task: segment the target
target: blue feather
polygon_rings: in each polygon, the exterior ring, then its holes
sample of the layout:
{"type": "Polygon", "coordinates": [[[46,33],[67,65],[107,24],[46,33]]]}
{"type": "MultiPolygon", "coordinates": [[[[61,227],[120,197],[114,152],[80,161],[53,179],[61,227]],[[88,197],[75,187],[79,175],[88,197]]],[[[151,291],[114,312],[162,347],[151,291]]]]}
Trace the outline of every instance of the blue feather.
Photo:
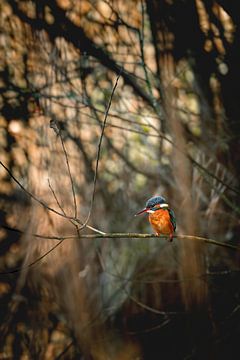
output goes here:
{"type": "Polygon", "coordinates": [[[170,219],[174,229],[175,232],[176,229],[176,219],[174,211],[170,209],[168,209],[170,215],[170,219]]]}

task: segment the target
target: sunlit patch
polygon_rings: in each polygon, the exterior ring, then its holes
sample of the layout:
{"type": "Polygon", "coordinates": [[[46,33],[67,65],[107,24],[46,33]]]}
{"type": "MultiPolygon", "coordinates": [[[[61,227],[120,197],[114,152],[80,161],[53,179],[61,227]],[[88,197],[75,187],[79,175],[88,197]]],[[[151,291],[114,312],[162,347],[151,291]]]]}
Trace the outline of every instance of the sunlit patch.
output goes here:
{"type": "Polygon", "coordinates": [[[226,75],[228,72],[228,67],[226,63],[222,62],[218,65],[219,72],[223,75],[226,75]]]}
{"type": "Polygon", "coordinates": [[[21,132],[22,130],[22,125],[20,121],[16,120],[12,120],[12,122],[11,120],[8,126],[8,130],[10,133],[17,134],[21,132]]]}

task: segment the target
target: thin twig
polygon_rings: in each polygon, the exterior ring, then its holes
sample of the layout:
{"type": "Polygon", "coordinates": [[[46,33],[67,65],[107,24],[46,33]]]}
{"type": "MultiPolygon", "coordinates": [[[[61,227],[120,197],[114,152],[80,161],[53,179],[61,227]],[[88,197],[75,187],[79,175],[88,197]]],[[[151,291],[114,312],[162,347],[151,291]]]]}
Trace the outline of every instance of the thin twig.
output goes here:
{"type": "Polygon", "coordinates": [[[25,269],[29,268],[35,265],[48,255],[59,246],[61,245],[64,240],[63,238],[61,241],[56,244],[49,250],[39,257],[32,262],[24,266],[19,267],[12,270],[0,272],[0,275],[5,275],[9,274],[18,273],[25,269]]]}
{"type": "Polygon", "coordinates": [[[70,180],[71,184],[73,198],[74,206],[74,218],[77,218],[77,205],[75,189],[73,179],[71,172],[70,166],[68,158],[68,156],[62,136],[61,131],[60,129],[59,134],[59,135],[61,142],[61,143],[65,158],[69,175],[70,180]]]}
{"type": "MultiPolygon", "coordinates": [[[[50,253],[66,239],[73,239],[86,238],[90,239],[109,238],[133,239],[134,238],[154,238],[165,239],[167,236],[160,236],[153,234],[129,233],[105,233],[104,235],[100,234],[82,234],[81,236],[79,232],[77,236],[72,235],[68,236],[61,237],[57,236],[48,236],[37,234],[32,234],[34,237],[44,239],[55,240],[60,241],[55,245],[48,251],[39,257],[34,261],[28,265],[11,270],[7,271],[0,272],[0,275],[4,275],[8,274],[17,273],[24,269],[29,268],[41,261],[45,257],[50,253]]],[[[179,239],[183,239],[200,241],[234,250],[240,251],[240,247],[229,244],[224,243],[214,240],[202,237],[193,236],[189,235],[174,235],[174,238],[179,239]]],[[[19,233],[25,233],[19,230],[11,228],[7,226],[1,226],[8,230],[15,231],[19,233]]]]}
{"type": "MultiPolygon", "coordinates": [[[[52,236],[37,234],[30,234],[36,238],[54,240],[60,241],[68,239],[75,239],[79,238],[92,239],[104,239],[109,238],[114,239],[137,239],[135,238],[146,239],[154,238],[163,239],[168,239],[168,237],[164,235],[160,235],[145,233],[105,233],[101,234],[82,234],[79,236],[72,235],[60,236],[52,236]]],[[[212,239],[198,236],[188,235],[176,235],[176,234],[172,237],[177,240],[183,240],[198,241],[206,243],[213,245],[219,246],[234,250],[240,251],[240,247],[232,244],[226,243],[212,239]]],[[[4,225],[2,228],[20,233],[25,233],[23,231],[9,227],[4,225]]]]}
{"type": "Polygon", "coordinates": [[[52,193],[57,204],[64,215],[66,216],[66,213],[64,209],[61,205],[52,186],[51,185],[49,178],[48,181],[49,187],[52,193]]]}
{"type": "Polygon", "coordinates": [[[90,218],[92,212],[95,196],[97,179],[98,175],[98,168],[100,157],[101,148],[103,137],[108,115],[111,105],[114,93],[118,83],[118,81],[121,75],[121,71],[118,75],[111,93],[107,107],[105,112],[104,121],[103,121],[101,134],[99,139],[97,155],[96,160],[95,172],[93,184],[93,188],[90,206],[89,211],[87,217],[85,221],[80,228],[81,229],[83,229],[87,224],[90,218]]]}
{"type": "Polygon", "coordinates": [[[66,354],[69,349],[74,345],[74,340],[72,340],[63,350],[54,360],[58,360],[62,358],[62,356],[66,354]]]}
{"type": "MultiPolygon", "coordinates": [[[[52,186],[51,185],[49,178],[48,181],[49,187],[54,197],[56,202],[63,214],[67,217],[67,215],[64,209],[61,205],[59,200],[58,199],[56,194],[52,186]]],[[[78,230],[78,226],[73,220],[69,219],[70,223],[72,223],[78,230]]]]}
{"type": "Polygon", "coordinates": [[[140,49],[141,57],[141,62],[143,69],[147,86],[149,92],[149,96],[150,96],[152,100],[152,104],[153,108],[161,121],[161,122],[165,123],[164,113],[163,109],[160,108],[160,104],[159,103],[156,99],[153,93],[152,86],[150,81],[146,64],[145,59],[144,51],[145,43],[145,37],[144,33],[145,23],[145,15],[144,4],[143,0],[141,0],[141,29],[138,34],[139,36],[140,49]]]}
{"type": "MultiPolygon", "coordinates": [[[[69,216],[65,215],[62,213],[49,206],[43,201],[37,197],[23,186],[12,173],[2,162],[3,161],[0,161],[0,165],[6,170],[9,175],[16,183],[27,195],[45,208],[54,213],[66,219],[71,220],[81,226],[79,229],[81,229],[83,222],[80,220],[76,218],[69,216]]],[[[93,227],[86,224],[85,226],[96,233],[104,235],[105,233],[93,227]]]]}

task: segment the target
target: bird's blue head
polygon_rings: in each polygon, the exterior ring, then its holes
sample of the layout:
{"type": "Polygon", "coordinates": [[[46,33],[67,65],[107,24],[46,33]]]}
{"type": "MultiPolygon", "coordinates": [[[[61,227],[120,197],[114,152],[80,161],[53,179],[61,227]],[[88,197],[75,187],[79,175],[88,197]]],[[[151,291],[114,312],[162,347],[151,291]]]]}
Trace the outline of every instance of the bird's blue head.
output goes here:
{"type": "Polygon", "coordinates": [[[146,204],[145,208],[138,212],[135,216],[142,214],[146,212],[148,213],[152,213],[155,211],[161,209],[159,208],[166,209],[169,207],[165,199],[161,196],[155,196],[151,198],[146,202],[146,204]]]}

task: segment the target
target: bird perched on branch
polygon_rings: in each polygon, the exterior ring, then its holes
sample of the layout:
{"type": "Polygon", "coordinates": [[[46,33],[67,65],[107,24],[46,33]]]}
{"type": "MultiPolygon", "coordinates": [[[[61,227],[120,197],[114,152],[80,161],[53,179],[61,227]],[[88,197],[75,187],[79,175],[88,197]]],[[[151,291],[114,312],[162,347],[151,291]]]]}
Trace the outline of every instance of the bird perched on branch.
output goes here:
{"type": "Polygon", "coordinates": [[[138,212],[135,216],[145,213],[149,213],[149,221],[157,236],[158,235],[169,235],[169,241],[172,241],[174,232],[176,229],[176,220],[174,212],[169,207],[165,199],[161,196],[154,196],[147,201],[145,208],[138,212]]]}

